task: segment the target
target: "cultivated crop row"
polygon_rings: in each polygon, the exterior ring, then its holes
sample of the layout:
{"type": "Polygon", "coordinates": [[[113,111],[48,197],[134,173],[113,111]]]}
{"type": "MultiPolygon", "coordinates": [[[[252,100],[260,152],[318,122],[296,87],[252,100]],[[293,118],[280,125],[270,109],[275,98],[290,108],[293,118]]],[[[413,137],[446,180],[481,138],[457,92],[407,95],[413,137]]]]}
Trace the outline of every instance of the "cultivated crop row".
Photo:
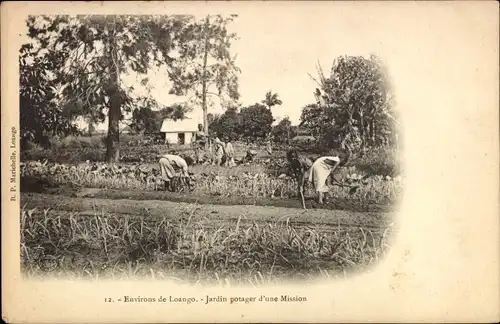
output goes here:
{"type": "MultiPolygon", "coordinates": [[[[83,187],[117,189],[159,190],[164,187],[157,164],[127,164],[111,165],[104,163],[92,162],[73,165],[34,161],[29,161],[21,164],[21,178],[42,179],[53,185],[63,185],[72,184],[83,187]]],[[[201,166],[193,168],[195,184],[195,188],[192,194],[200,194],[220,196],[262,197],[273,198],[287,198],[296,197],[297,191],[297,185],[295,180],[288,171],[277,176],[270,174],[262,169],[254,168],[252,173],[249,168],[231,169],[218,168],[214,169],[208,167],[201,166]]],[[[361,182],[358,190],[354,193],[341,186],[332,186],[331,194],[335,197],[352,199],[364,202],[392,202],[398,199],[403,189],[403,182],[401,177],[390,178],[375,175],[367,178],[361,182]]],[[[353,168],[341,170],[335,174],[335,179],[344,183],[356,182],[362,176],[353,168]]],[[[309,195],[314,194],[310,185],[305,192],[309,195]]]]}

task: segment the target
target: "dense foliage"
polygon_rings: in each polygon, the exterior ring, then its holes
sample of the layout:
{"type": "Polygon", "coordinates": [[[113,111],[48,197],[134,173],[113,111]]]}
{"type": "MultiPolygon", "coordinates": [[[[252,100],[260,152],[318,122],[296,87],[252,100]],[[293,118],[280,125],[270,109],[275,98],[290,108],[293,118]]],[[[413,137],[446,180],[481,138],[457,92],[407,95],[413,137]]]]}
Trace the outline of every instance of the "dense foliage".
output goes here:
{"type": "Polygon", "coordinates": [[[258,103],[247,107],[243,107],[239,112],[236,108],[230,108],[226,110],[224,114],[213,116],[211,121],[210,130],[210,134],[220,137],[229,137],[233,140],[240,139],[247,141],[264,140],[272,130],[272,124],[274,120],[272,113],[266,106],[258,103]]]}
{"type": "Polygon", "coordinates": [[[353,56],[343,56],[336,59],[333,64],[330,75],[326,77],[318,67],[319,80],[315,80],[318,84],[315,94],[318,102],[304,107],[301,117],[301,126],[309,129],[312,135],[318,137],[322,144],[329,147],[347,147],[358,148],[370,146],[377,146],[394,142],[396,132],[393,127],[396,120],[393,108],[394,100],[386,69],[378,57],[372,55],[368,58],[353,56]]]}
{"type": "Polygon", "coordinates": [[[145,76],[151,68],[166,69],[173,82],[171,93],[178,94],[193,90],[197,93],[197,85],[200,81],[204,91],[198,96],[205,100],[210,85],[215,84],[218,90],[228,89],[231,98],[237,98],[237,70],[229,53],[230,42],[235,36],[227,32],[226,26],[235,17],[225,18],[218,16],[199,21],[192,16],[162,16],[116,15],[62,16],[31,16],[27,21],[31,43],[21,48],[21,108],[23,112],[22,123],[36,141],[50,133],[68,133],[72,120],[79,116],[85,117],[90,123],[103,121],[108,116],[107,161],[119,161],[119,123],[126,112],[131,112],[140,101],[148,100],[151,110],[164,108],[151,98],[137,95],[134,87],[125,86],[122,80],[123,76],[131,73],[143,77],[139,86],[146,87],[150,81],[145,76]],[[29,123],[24,121],[34,114],[40,117],[29,123]],[[201,67],[193,65],[200,56],[203,60],[201,67]],[[50,118],[56,118],[55,127],[50,122],[50,118]],[[42,84],[32,91],[31,85],[42,84]],[[194,70],[187,69],[187,65],[194,66],[194,70]],[[48,122],[50,126],[40,126],[48,122]],[[38,108],[43,107],[42,113],[38,108]]]}
{"type": "Polygon", "coordinates": [[[210,123],[210,134],[219,138],[228,137],[233,141],[239,139],[241,135],[240,120],[240,115],[236,107],[229,107],[223,114],[219,115],[212,116],[210,123]]]}
{"type": "Polygon", "coordinates": [[[159,132],[161,128],[162,123],[165,119],[169,119],[176,120],[185,118],[185,114],[189,109],[184,105],[176,104],[171,106],[165,107],[159,110],[154,110],[148,107],[147,105],[140,108],[135,108],[132,113],[131,123],[129,125],[132,131],[136,133],[155,134],[159,132]]]}
{"type": "Polygon", "coordinates": [[[269,138],[280,144],[289,144],[296,135],[313,136],[318,147],[357,149],[397,144],[397,117],[393,109],[394,101],[386,69],[378,57],[341,56],[335,59],[330,74],[326,76],[319,66],[315,95],[318,102],[303,106],[300,126],[292,126],[288,117],[273,127],[272,107],[283,104],[277,93],[268,90],[262,102],[239,108],[238,76],[240,72],[230,51],[232,42],[238,37],[227,29],[235,17],[209,16],[200,20],[192,16],[116,16],[32,16],[27,21],[31,43],[23,45],[20,52],[20,102],[22,143],[33,142],[49,147],[51,137],[73,135],[80,132],[74,123],[77,118],[83,118],[89,124],[88,132],[91,136],[93,125],[108,119],[108,133],[106,145],[106,161],[119,162],[119,124],[127,113],[131,113],[130,129],[137,133],[158,133],[164,118],[182,119],[191,107],[201,107],[204,113],[205,127],[210,134],[221,137],[229,137],[233,140],[260,141],[269,138]],[[170,94],[189,96],[190,101],[170,106],[161,105],[148,92],[150,81],[146,75],[152,69],[165,70],[171,80],[170,94]],[[213,104],[221,105],[227,109],[222,115],[210,115],[207,108],[213,104]],[[136,74],[140,81],[135,86],[127,86],[123,81],[124,75],[136,74]]]}
{"type": "Polygon", "coordinates": [[[266,137],[271,130],[271,126],[274,120],[273,116],[270,110],[265,106],[261,104],[254,104],[253,106],[246,107],[241,110],[241,122],[242,134],[243,138],[250,139],[262,139],[266,137]]]}
{"type": "Polygon", "coordinates": [[[268,91],[265,96],[265,99],[260,102],[262,103],[270,109],[275,106],[280,105],[282,104],[282,100],[280,100],[278,94],[276,93],[272,93],[272,91],[268,91]]]}
{"type": "Polygon", "coordinates": [[[293,139],[297,134],[297,127],[293,126],[292,125],[290,119],[287,117],[285,117],[275,126],[272,129],[271,135],[274,142],[282,144],[289,144],[292,138],[293,139]]]}
{"type": "Polygon", "coordinates": [[[58,103],[56,90],[57,80],[49,71],[54,70],[58,63],[58,56],[54,55],[38,55],[38,51],[30,44],[22,45],[20,52],[20,109],[21,143],[24,148],[27,142],[32,142],[40,144],[47,147],[49,144],[49,137],[60,135],[64,136],[77,133],[78,130],[64,114],[62,108],[58,103]]]}

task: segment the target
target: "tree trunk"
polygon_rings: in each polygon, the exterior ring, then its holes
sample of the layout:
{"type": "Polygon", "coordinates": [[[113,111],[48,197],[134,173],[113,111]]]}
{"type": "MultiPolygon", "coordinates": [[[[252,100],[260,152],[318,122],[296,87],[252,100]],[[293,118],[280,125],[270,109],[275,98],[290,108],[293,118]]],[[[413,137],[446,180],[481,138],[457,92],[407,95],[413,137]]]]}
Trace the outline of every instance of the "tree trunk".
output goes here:
{"type": "Polygon", "coordinates": [[[88,125],[88,135],[91,137],[93,135],[94,129],[94,125],[92,120],[89,120],[88,125]]]}
{"type": "MultiPolygon", "coordinates": [[[[203,65],[202,88],[202,104],[203,114],[204,132],[208,135],[209,128],[208,121],[207,104],[206,100],[207,92],[207,83],[206,76],[207,62],[209,46],[208,30],[209,22],[209,18],[207,15],[205,23],[205,41],[204,52],[203,65]]],[[[209,140],[205,144],[205,148],[209,150],[209,140]]]]}
{"type": "Polygon", "coordinates": [[[366,146],[367,142],[364,117],[362,111],[360,114],[360,121],[359,130],[362,142],[361,147],[363,148],[366,146]]]}
{"type": "Polygon", "coordinates": [[[373,118],[371,122],[372,124],[371,128],[372,142],[375,147],[376,143],[376,128],[374,119],[373,118]]]}
{"type": "Polygon", "coordinates": [[[120,109],[120,105],[119,94],[116,90],[118,84],[114,84],[115,92],[111,97],[109,110],[108,117],[108,125],[107,148],[106,159],[108,163],[114,163],[119,161],[119,131],[120,109]]]}
{"type": "MultiPolygon", "coordinates": [[[[118,67],[116,64],[116,58],[117,56],[115,52],[116,44],[110,44],[109,49],[109,53],[111,59],[109,73],[110,71],[110,78],[108,88],[108,94],[110,98],[108,117],[108,129],[107,144],[106,161],[109,163],[115,163],[119,161],[119,123],[121,115],[121,101],[119,89],[119,82],[118,78],[119,72],[118,67]]],[[[111,42],[115,41],[114,37],[110,37],[111,42]]]]}

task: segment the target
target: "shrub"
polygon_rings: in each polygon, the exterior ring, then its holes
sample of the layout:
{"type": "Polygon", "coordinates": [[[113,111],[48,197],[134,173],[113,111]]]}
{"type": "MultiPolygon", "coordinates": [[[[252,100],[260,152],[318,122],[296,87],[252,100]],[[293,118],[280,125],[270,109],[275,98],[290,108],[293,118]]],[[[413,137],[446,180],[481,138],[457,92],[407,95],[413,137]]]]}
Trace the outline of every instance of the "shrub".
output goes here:
{"type": "Polygon", "coordinates": [[[399,153],[394,149],[383,147],[379,148],[373,148],[356,157],[353,163],[358,169],[368,174],[375,175],[390,176],[392,177],[401,174],[401,157],[399,153]]]}

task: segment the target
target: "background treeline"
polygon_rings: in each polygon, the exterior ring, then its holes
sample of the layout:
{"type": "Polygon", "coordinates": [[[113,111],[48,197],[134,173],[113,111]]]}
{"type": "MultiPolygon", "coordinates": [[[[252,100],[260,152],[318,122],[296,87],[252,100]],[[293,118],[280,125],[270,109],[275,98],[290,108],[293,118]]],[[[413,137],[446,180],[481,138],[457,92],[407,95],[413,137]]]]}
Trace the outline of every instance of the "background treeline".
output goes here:
{"type": "Polygon", "coordinates": [[[378,57],[343,56],[335,58],[329,73],[325,73],[318,64],[315,76],[308,75],[317,85],[311,87],[311,103],[303,107],[293,107],[293,103],[285,103],[288,108],[301,109],[300,124],[292,126],[287,116],[274,125],[273,107],[283,104],[278,93],[266,92],[262,101],[243,107],[239,101],[238,77],[240,71],[231,52],[231,43],[238,37],[228,28],[236,17],[210,16],[200,19],[190,16],[103,16],[32,16],[27,21],[31,42],[23,45],[20,51],[20,108],[22,150],[60,148],[72,142],[76,147],[104,146],[106,150],[104,161],[124,160],[120,156],[120,123],[126,123],[128,134],[157,135],[164,119],[182,119],[188,111],[202,108],[210,135],[256,144],[271,140],[276,145],[301,145],[305,148],[329,149],[350,147],[354,152],[383,147],[394,149],[398,147],[398,117],[394,110],[395,102],[386,67],[378,57]],[[168,92],[190,99],[170,106],[162,105],[149,95],[151,85],[147,75],[150,70],[164,70],[169,77],[168,92]],[[104,121],[108,117],[107,135],[100,140],[74,139],[95,134],[95,125],[104,121]],[[223,114],[209,114],[208,107],[218,104],[224,108],[223,114]],[[123,81],[125,75],[136,74],[138,83],[131,85],[123,81]],[[88,126],[81,128],[75,121],[83,119],[88,126]]]}

